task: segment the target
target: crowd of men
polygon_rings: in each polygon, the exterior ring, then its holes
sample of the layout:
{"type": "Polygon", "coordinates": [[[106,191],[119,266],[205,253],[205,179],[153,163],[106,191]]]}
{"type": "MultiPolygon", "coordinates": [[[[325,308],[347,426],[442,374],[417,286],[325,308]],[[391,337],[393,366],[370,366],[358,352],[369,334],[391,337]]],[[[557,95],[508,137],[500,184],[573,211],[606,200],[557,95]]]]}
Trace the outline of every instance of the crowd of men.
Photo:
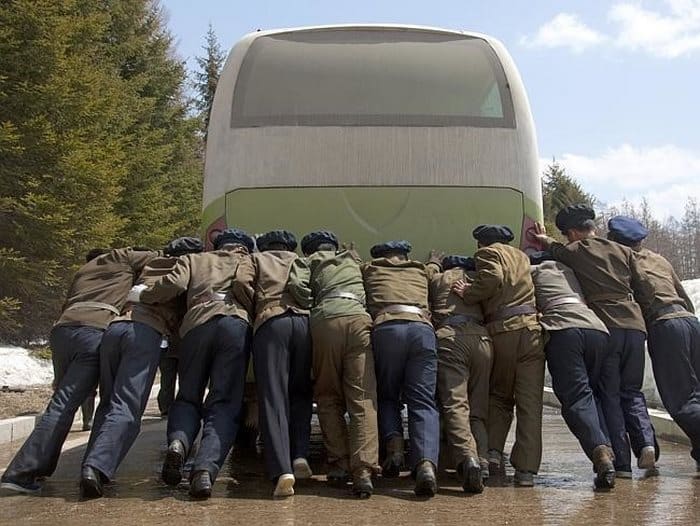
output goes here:
{"type": "Polygon", "coordinates": [[[531,256],[510,245],[515,236],[507,226],[481,225],[472,232],[479,246],[473,257],[431,253],[427,263],[410,259],[411,245],[406,240],[376,244],[365,262],[330,231],[313,231],[301,240],[301,258],[292,232],[273,230],[254,239],[239,229],[224,229],[207,252],[198,238],[176,238],[160,252],[127,248],[93,253],[76,274],[61,316],[49,336],[55,363],[62,363],[54,394],[43,416],[2,476],[2,488],[24,493],[38,493],[43,479],[53,473],[76,411],[99,385],[101,397],[82,465],[80,485],[83,498],[99,498],[136,439],[159,363],[176,348],[179,386],[175,400],[167,409],[167,448],[162,469],[163,482],[174,487],[182,482],[185,464],[190,459],[189,491],[193,498],[207,498],[241,427],[249,360],[252,356],[266,470],[276,498],[293,496],[295,481],[313,476],[308,460],[313,400],[317,410],[327,456],[329,484],[349,485],[360,499],[372,495],[374,477],[395,478],[407,467],[415,480],[415,495],[430,497],[437,493],[437,470],[441,436],[447,448],[448,467],[455,470],[465,492],[482,493],[485,482],[505,483],[507,460],[515,468],[514,485],[532,487],[542,457],[542,396],[546,361],[565,421],[593,465],[595,488],[613,489],[616,478],[632,478],[632,453],[641,469],[654,472],[660,451],[641,390],[646,339],[660,395],[669,413],[690,438],[693,458],[700,472],[700,324],[676,274],[664,258],[640,246],[647,230],[634,219],[620,216],[610,220],[608,240],[595,235],[594,210],[581,204],[561,209],[555,222],[569,243],[556,242],[537,224],[534,235],[547,249],[531,256]],[[504,448],[516,410],[515,441],[508,457],[504,448]],[[408,445],[404,439],[402,408],[407,405],[408,445]]]}

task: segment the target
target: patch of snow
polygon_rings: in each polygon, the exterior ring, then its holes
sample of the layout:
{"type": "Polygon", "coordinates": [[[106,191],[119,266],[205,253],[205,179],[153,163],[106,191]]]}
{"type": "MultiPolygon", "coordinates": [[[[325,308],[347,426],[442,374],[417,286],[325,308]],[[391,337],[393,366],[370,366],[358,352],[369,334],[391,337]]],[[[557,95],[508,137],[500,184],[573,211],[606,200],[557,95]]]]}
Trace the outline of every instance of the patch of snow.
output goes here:
{"type": "Polygon", "coordinates": [[[7,346],[0,345],[0,386],[19,387],[38,385],[49,385],[53,380],[53,370],[52,363],[48,360],[44,360],[31,356],[27,350],[21,347],[7,346]]]}
{"type": "Polygon", "coordinates": [[[695,307],[696,313],[700,313],[700,279],[694,279],[692,280],[687,280],[682,282],[684,288],[691,299],[695,307]]]}

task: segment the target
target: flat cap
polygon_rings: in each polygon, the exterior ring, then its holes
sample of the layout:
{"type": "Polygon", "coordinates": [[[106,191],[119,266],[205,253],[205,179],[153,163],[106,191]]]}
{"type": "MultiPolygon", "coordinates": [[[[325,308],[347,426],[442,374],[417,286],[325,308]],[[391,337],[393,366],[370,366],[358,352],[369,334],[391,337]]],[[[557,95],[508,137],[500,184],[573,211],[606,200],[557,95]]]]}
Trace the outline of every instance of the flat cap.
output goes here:
{"type": "Polygon", "coordinates": [[[218,235],[214,241],[214,248],[218,249],[227,244],[240,244],[246,247],[250,253],[253,251],[255,246],[255,242],[253,238],[244,231],[236,228],[230,228],[224,230],[218,235]]]}
{"type": "Polygon", "coordinates": [[[514,240],[514,235],[512,231],[509,227],[502,225],[478,225],[473,231],[473,238],[484,244],[489,244],[497,242],[508,243],[514,240]]]}
{"type": "Polygon", "coordinates": [[[596,216],[593,208],[586,204],[573,204],[562,209],[556,214],[555,222],[558,229],[565,234],[568,230],[578,228],[584,227],[586,222],[594,220],[596,216]]]}
{"type": "Polygon", "coordinates": [[[397,252],[407,254],[411,252],[412,248],[411,243],[405,240],[394,240],[374,245],[370,250],[371,257],[375,258],[379,258],[390,252],[397,252]]]}
{"type": "Polygon", "coordinates": [[[648,231],[646,227],[637,220],[633,218],[625,216],[615,216],[608,221],[608,227],[609,231],[612,235],[612,239],[624,245],[631,246],[640,242],[648,236],[648,231]]]}
{"type": "Polygon", "coordinates": [[[191,253],[198,253],[204,251],[204,246],[201,240],[195,237],[180,237],[170,241],[163,249],[163,253],[167,256],[175,257],[191,253]]]}
{"type": "Polygon", "coordinates": [[[444,271],[446,270],[457,267],[472,271],[476,270],[474,258],[458,255],[448,255],[443,258],[441,263],[444,271]]]}
{"type": "Polygon", "coordinates": [[[287,250],[294,251],[297,246],[297,240],[293,233],[285,230],[273,230],[259,236],[256,241],[259,250],[262,251],[269,249],[270,245],[277,244],[281,244],[287,247],[287,250]]]}
{"type": "Polygon", "coordinates": [[[333,244],[337,250],[339,245],[338,238],[332,231],[320,230],[309,233],[301,239],[301,249],[304,254],[309,254],[315,252],[320,244],[333,244]]]}
{"type": "Polygon", "coordinates": [[[529,254],[529,257],[531,265],[538,265],[546,261],[554,260],[552,253],[548,251],[540,251],[534,252],[529,254]]]}

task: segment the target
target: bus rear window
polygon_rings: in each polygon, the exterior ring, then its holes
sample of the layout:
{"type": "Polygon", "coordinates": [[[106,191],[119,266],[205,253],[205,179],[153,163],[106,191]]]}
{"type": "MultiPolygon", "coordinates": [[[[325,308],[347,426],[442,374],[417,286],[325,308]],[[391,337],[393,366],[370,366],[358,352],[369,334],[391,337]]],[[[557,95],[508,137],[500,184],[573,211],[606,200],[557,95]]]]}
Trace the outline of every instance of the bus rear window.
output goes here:
{"type": "Polygon", "coordinates": [[[489,44],[482,39],[445,33],[395,29],[371,29],[363,30],[323,29],[259,37],[253,42],[243,61],[234,91],[231,120],[231,127],[285,126],[436,126],[515,127],[512,102],[502,66],[489,44]]]}

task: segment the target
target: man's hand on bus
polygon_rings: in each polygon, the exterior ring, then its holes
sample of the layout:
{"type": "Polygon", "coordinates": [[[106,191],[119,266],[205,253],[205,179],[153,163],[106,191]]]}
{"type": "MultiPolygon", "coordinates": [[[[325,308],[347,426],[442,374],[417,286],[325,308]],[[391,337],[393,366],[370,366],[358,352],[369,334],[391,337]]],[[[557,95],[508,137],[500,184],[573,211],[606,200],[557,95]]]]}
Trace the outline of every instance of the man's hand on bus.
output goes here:
{"type": "Polygon", "coordinates": [[[544,224],[535,221],[534,230],[531,234],[534,239],[542,243],[546,246],[548,246],[551,244],[551,240],[547,234],[544,224]]]}
{"type": "Polygon", "coordinates": [[[458,296],[463,297],[465,293],[469,288],[471,285],[465,280],[459,280],[453,284],[452,287],[452,291],[456,293],[458,296]]]}
{"type": "Polygon", "coordinates": [[[445,256],[445,253],[441,251],[434,249],[430,251],[429,256],[427,263],[433,263],[437,265],[441,268],[442,268],[442,261],[445,256]]]}

